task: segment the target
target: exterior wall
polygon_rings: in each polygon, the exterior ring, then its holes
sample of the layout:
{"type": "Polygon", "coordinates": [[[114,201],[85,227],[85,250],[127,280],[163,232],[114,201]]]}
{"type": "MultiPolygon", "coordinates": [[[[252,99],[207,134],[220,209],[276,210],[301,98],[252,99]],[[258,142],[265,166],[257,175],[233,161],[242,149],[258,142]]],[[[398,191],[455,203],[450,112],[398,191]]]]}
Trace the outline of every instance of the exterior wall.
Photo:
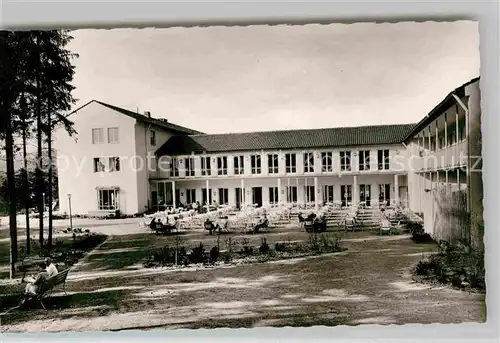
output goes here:
{"type": "Polygon", "coordinates": [[[136,175],[137,193],[137,201],[138,205],[136,213],[145,211],[149,208],[151,199],[150,198],[149,179],[156,177],[157,163],[154,152],[170,138],[173,134],[172,132],[168,132],[164,129],[140,122],[135,123],[135,155],[142,160],[142,162],[138,162],[136,175]],[[156,145],[151,144],[151,130],[155,131],[156,145]]]}
{"type": "MultiPolygon", "coordinates": [[[[211,164],[212,172],[211,179],[221,179],[230,177],[234,175],[234,171],[232,167],[234,156],[244,156],[244,165],[245,171],[243,175],[238,175],[239,178],[250,177],[264,177],[269,175],[267,165],[267,154],[278,154],[279,168],[278,174],[272,174],[273,176],[286,177],[292,177],[308,175],[312,176],[331,175],[331,176],[340,174],[340,151],[351,151],[351,171],[343,171],[342,174],[346,175],[358,173],[366,173],[363,171],[359,171],[359,161],[358,152],[361,150],[370,150],[370,172],[377,172],[377,150],[389,150],[390,163],[389,172],[406,173],[406,148],[402,145],[398,144],[396,145],[375,146],[361,147],[349,147],[338,149],[295,150],[238,152],[219,154],[207,154],[211,159],[211,164]],[[321,172],[321,152],[333,152],[333,172],[321,172]],[[285,164],[286,164],[285,153],[296,153],[296,159],[297,173],[286,173],[285,164]],[[217,156],[227,156],[228,160],[228,175],[221,176],[217,175],[217,156]],[[313,152],[314,156],[315,165],[313,173],[305,173],[303,155],[307,152],[313,152]],[[251,155],[260,155],[262,162],[262,173],[259,175],[252,175],[251,170],[251,155]]],[[[194,177],[186,177],[181,170],[178,177],[171,177],[168,167],[156,172],[155,179],[170,179],[174,180],[195,179],[202,177],[201,172],[201,168],[196,168],[194,177]]],[[[201,167],[200,159],[202,155],[194,155],[195,161],[195,166],[201,167]]],[[[192,155],[186,156],[177,156],[182,162],[184,158],[192,155]]],[[[383,173],[387,171],[380,171],[383,173]]]]}
{"type": "Polygon", "coordinates": [[[126,159],[135,149],[134,133],[135,120],[96,103],[92,103],[72,114],[69,118],[74,122],[77,133],[76,137],[71,137],[62,129],[56,130],[54,137],[54,147],[57,151],[58,158],[57,162],[59,185],[60,210],[64,212],[69,212],[68,194],[71,194],[72,213],[77,214],[87,214],[98,209],[96,187],[119,186],[119,206],[121,211],[127,213],[136,213],[138,208],[137,191],[137,177],[134,171],[129,168],[126,159]],[[121,157],[121,171],[113,172],[106,171],[101,173],[94,173],[93,157],[105,157],[105,166],[108,167],[108,157],[121,157]],[[104,144],[92,144],[92,128],[104,128],[104,144]],[[107,143],[107,131],[108,127],[119,127],[119,143],[107,143]]]}
{"type": "MultiPolygon", "coordinates": [[[[215,179],[207,179],[203,180],[199,179],[173,181],[175,184],[175,188],[179,190],[180,199],[179,200],[182,204],[186,204],[186,189],[196,189],[196,201],[202,202],[202,189],[207,187],[207,180],[212,193],[212,199],[219,203],[219,188],[228,188],[228,205],[236,205],[236,188],[241,188],[243,183],[246,202],[252,201],[252,187],[262,187],[262,197],[263,205],[268,205],[270,200],[269,195],[269,187],[278,187],[279,199],[280,204],[286,202],[286,190],[288,186],[298,186],[297,191],[297,204],[303,204],[306,202],[305,191],[305,186],[315,186],[314,176],[300,177],[277,177],[272,176],[268,177],[237,178],[231,177],[215,179]]],[[[395,199],[395,181],[394,174],[380,174],[348,175],[342,176],[334,175],[317,177],[317,187],[315,190],[315,197],[318,197],[320,203],[323,203],[324,187],[327,185],[333,185],[333,201],[340,201],[341,197],[341,185],[354,185],[354,178],[356,178],[357,189],[353,191],[353,202],[357,200],[359,203],[359,185],[371,185],[371,200],[378,200],[378,196],[379,184],[390,184],[390,195],[391,199],[395,199]],[[354,193],[358,193],[356,200],[354,193]]],[[[152,182],[151,188],[156,190],[156,183],[162,183],[173,184],[170,180],[156,180],[152,182]]],[[[406,175],[399,175],[399,186],[406,187],[406,175]]]]}

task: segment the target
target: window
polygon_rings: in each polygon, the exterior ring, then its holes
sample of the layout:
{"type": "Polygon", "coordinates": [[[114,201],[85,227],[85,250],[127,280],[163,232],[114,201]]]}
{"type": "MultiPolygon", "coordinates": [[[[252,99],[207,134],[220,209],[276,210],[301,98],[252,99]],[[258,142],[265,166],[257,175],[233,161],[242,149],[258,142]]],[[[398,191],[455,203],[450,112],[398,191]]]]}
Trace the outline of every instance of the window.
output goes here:
{"type": "Polygon", "coordinates": [[[201,160],[202,177],[203,176],[210,176],[211,174],[211,162],[210,157],[202,157],[201,160]]]}
{"type": "Polygon", "coordinates": [[[117,127],[112,127],[107,129],[108,139],[108,143],[119,143],[119,128],[117,127]]]}
{"type": "Polygon", "coordinates": [[[196,189],[186,189],[186,202],[187,204],[191,204],[196,203],[196,189]]]}
{"type": "Polygon", "coordinates": [[[465,132],[465,124],[464,122],[460,122],[459,125],[459,140],[462,141],[466,139],[465,132]]]}
{"type": "Polygon", "coordinates": [[[287,189],[287,202],[290,203],[297,203],[297,187],[295,186],[288,186],[287,189]]]}
{"type": "Polygon", "coordinates": [[[116,189],[99,189],[97,192],[98,209],[101,210],[117,210],[118,208],[117,195],[118,197],[118,190],[116,189]]]}
{"type": "Polygon", "coordinates": [[[385,149],[386,150],[378,150],[378,170],[388,170],[389,168],[389,150],[385,149]]]}
{"type": "Polygon", "coordinates": [[[286,163],[286,173],[296,173],[296,154],[294,153],[289,153],[285,155],[286,163]]]}
{"type": "Polygon", "coordinates": [[[102,158],[94,158],[94,172],[104,172],[105,170],[104,159],[102,158]]]}
{"type": "Polygon", "coordinates": [[[445,137],[441,136],[439,138],[439,149],[443,149],[444,147],[444,138],[445,137]]]}
{"type": "Polygon", "coordinates": [[[235,156],[234,159],[234,174],[237,175],[243,175],[244,173],[244,157],[242,156],[235,156]]]}
{"type": "Polygon", "coordinates": [[[360,151],[359,152],[359,170],[362,171],[370,170],[370,151],[368,150],[362,150],[360,151]]]}
{"type": "Polygon", "coordinates": [[[351,171],[351,151],[341,151],[340,154],[340,167],[341,171],[351,171]]]}
{"type": "Polygon", "coordinates": [[[269,187],[269,203],[272,204],[278,204],[278,187],[269,187]]]}
{"type": "Polygon", "coordinates": [[[304,172],[306,173],[310,173],[314,172],[314,154],[311,152],[307,152],[309,153],[304,153],[304,172]]]}
{"type": "Polygon", "coordinates": [[[222,205],[227,205],[228,203],[228,189],[226,188],[220,188],[218,189],[219,195],[219,204],[222,205]]]}
{"type": "Polygon", "coordinates": [[[456,135],[454,127],[453,129],[448,129],[448,146],[450,146],[456,143],[456,135]]]}
{"type": "Polygon", "coordinates": [[[252,174],[260,174],[261,172],[261,156],[259,155],[252,155],[251,158],[251,170],[252,174]]]}
{"type": "Polygon", "coordinates": [[[269,154],[268,157],[268,170],[269,174],[276,174],[279,172],[278,159],[278,154],[269,154]]]}
{"type": "Polygon", "coordinates": [[[120,171],[120,158],[118,157],[110,157],[109,160],[109,168],[110,172],[119,171],[120,171]]]}
{"type": "Polygon", "coordinates": [[[176,158],[171,158],[170,165],[170,177],[178,177],[179,175],[179,160],[176,158]]]}
{"type": "Polygon", "coordinates": [[[227,175],[227,156],[220,156],[222,157],[217,157],[217,163],[218,175],[227,175]]]}
{"type": "Polygon", "coordinates": [[[156,146],[156,132],[154,130],[150,130],[150,145],[152,146],[156,146]]]}
{"type": "MultiPolygon", "coordinates": [[[[202,190],[202,203],[203,205],[207,204],[207,190],[208,189],[204,188],[202,190]]],[[[212,202],[212,189],[209,189],[208,192],[208,204],[211,204],[212,202]]]]}
{"type": "Polygon", "coordinates": [[[99,144],[104,143],[104,132],[102,128],[93,128],[92,131],[92,144],[99,144]]]}
{"type": "Polygon", "coordinates": [[[305,186],[306,203],[316,202],[315,201],[315,187],[313,186],[305,186]]]}
{"type": "Polygon", "coordinates": [[[323,152],[321,153],[322,161],[322,171],[325,172],[332,172],[333,170],[333,153],[331,152],[323,152]]]}
{"type": "Polygon", "coordinates": [[[194,158],[192,157],[187,157],[189,158],[185,158],[185,164],[186,176],[195,176],[195,171],[194,158]]]}
{"type": "Polygon", "coordinates": [[[323,198],[324,202],[329,203],[333,202],[334,200],[334,186],[332,185],[325,185],[324,188],[323,198]]]}

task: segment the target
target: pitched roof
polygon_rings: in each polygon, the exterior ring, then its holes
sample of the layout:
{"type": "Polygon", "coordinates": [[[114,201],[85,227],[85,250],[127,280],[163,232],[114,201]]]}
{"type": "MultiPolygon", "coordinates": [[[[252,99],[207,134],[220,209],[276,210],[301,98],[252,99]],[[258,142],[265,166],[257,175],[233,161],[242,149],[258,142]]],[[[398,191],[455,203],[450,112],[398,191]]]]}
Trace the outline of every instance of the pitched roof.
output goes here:
{"type": "Polygon", "coordinates": [[[139,121],[179,133],[193,135],[200,134],[204,133],[195,130],[174,124],[162,119],[150,118],[138,113],[131,111],[96,100],[92,100],[75,110],[71,112],[68,116],[74,113],[90,104],[94,102],[106,107],[115,111],[133,118],[139,121]]]}
{"type": "Polygon", "coordinates": [[[193,153],[215,153],[235,151],[290,149],[354,146],[391,144],[401,143],[405,137],[416,124],[398,124],[393,125],[367,126],[296,130],[238,133],[178,136],[172,137],[156,151],[157,156],[168,155],[180,155],[193,153]]]}
{"type": "Polygon", "coordinates": [[[456,104],[456,101],[453,96],[454,95],[458,96],[459,98],[463,98],[465,95],[465,88],[470,85],[480,80],[480,77],[476,77],[467,82],[448,93],[444,99],[438,104],[418,123],[414,127],[407,135],[404,140],[406,142],[412,138],[430,123],[432,122],[442,114],[447,109],[456,104]]]}

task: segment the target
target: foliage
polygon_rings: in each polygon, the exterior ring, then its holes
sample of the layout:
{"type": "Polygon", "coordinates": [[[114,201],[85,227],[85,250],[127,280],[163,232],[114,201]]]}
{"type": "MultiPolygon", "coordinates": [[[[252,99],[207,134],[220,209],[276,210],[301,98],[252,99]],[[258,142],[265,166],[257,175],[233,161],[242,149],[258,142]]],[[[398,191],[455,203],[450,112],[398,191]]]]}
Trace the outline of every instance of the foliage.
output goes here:
{"type": "Polygon", "coordinates": [[[267,244],[267,239],[264,237],[262,237],[261,240],[261,245],[259,247],[259,251],[261,254],[265,254],[269,252],[271,248],[270,247],[268,243],[267,244]]]}
{"type": "Polygon", "coordinates": [[[484,254],[482,251],[475,251],[468,245],[461,242],[453,245],[445,241],[440,241],[438,245],[439,250],[437,254],[432,255],[427,260],[423,260],[418,263],[414,270],[415,275],[428,279],[462,288],[473,288],[481,290],[485,290],[485,277],[484,254]]]}
{"type": "Polygon", "coordinates": [[[414,242],[419,243],[427,243],[434,242],[432,238],[429,234],[425,232],[422,224],[421,223],[413,222],[409,222],[407,225],[407,231],[411,232],[412,237],[411,238],[414,242]]]}

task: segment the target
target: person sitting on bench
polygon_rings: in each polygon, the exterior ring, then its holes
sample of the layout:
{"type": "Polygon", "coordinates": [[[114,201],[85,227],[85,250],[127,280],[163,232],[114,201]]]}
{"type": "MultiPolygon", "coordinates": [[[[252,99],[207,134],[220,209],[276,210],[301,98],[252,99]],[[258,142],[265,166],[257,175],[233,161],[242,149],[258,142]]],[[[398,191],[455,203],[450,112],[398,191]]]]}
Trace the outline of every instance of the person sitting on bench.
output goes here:
{"type": "Polygon", "coordinates": [[[46,271],[47,272],[49,277],[51,277],[59,273],[56,267],[52,262],[50,257],[48,257],[45,259],[46,271]]]}
{"type": "Polygon", "coordinates": [[[43,263],[39,265],[39,271],[38,275],[29,277],[26,279],[21,280],[21,282],[26,281],[28,282],[25,289],[25,294],[24,292],[25,297],[21,303],[21,305],[25,304],[29,299],[37,295],[37,290],[38,292],[39,287],[44,281],[50,277],[46,269],[46,265],[47,264],[43,263]]]}

